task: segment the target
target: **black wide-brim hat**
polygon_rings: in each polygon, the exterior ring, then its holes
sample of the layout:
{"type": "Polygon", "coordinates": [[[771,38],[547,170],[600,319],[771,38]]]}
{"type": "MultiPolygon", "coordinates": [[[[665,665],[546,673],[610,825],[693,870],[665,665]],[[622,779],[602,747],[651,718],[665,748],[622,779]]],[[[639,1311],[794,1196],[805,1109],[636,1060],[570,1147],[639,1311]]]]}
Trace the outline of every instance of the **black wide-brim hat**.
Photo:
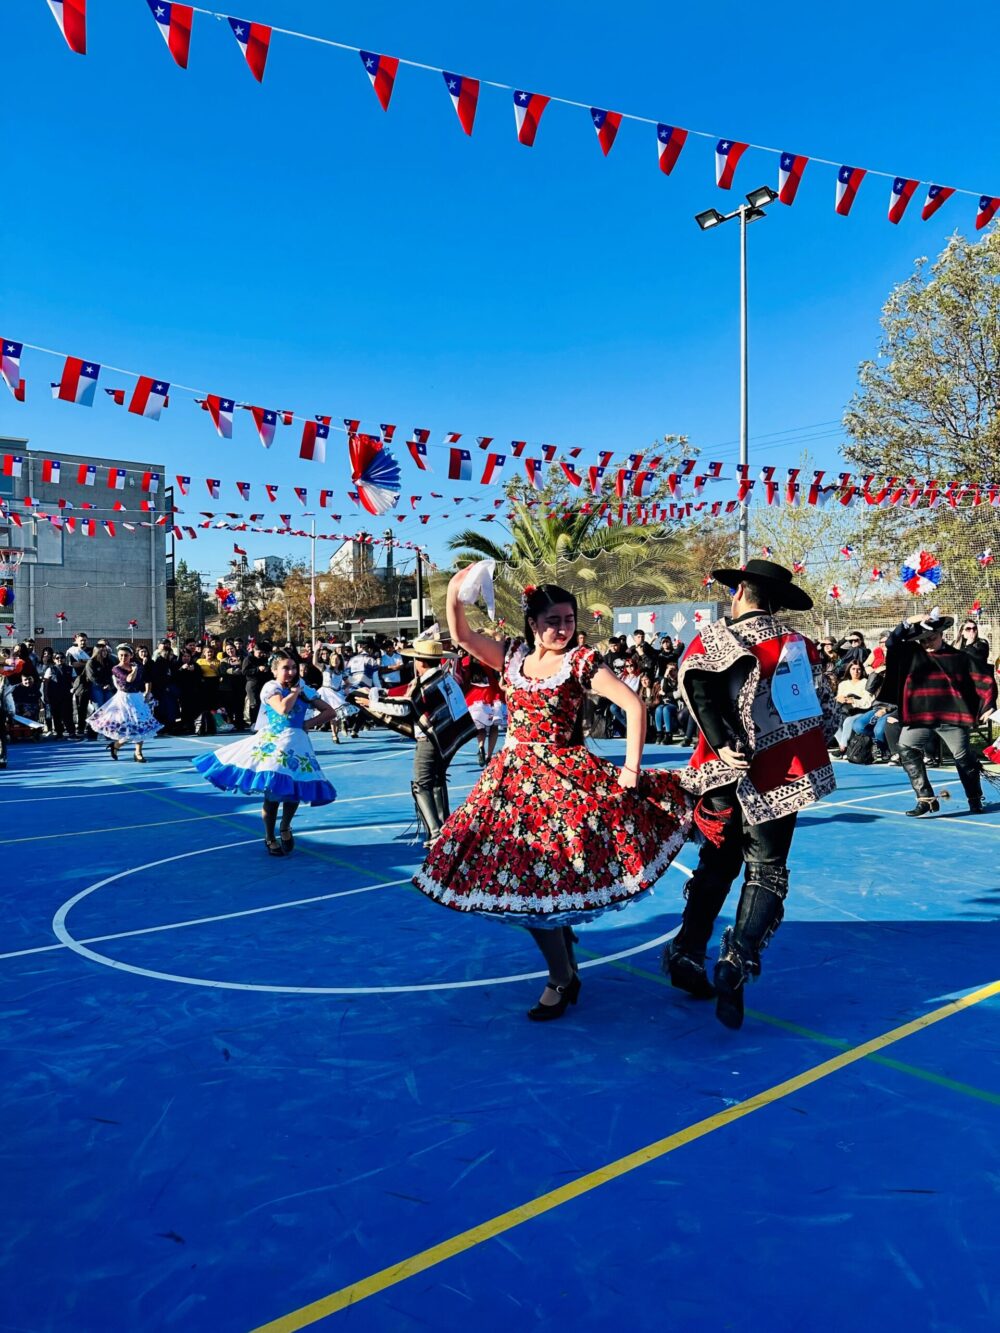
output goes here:
{"type": "Polygon", "coordinates": [[[712,571],[712,577],[733,590],[744,580],[748,580],[766,590],[772,606],[794,611],[805,611],[813,608],[813,600],[805,591],[794,584],[792,572],[777,563],[761,559],[751,559],[743,569],[721,569],[712,571]]]}

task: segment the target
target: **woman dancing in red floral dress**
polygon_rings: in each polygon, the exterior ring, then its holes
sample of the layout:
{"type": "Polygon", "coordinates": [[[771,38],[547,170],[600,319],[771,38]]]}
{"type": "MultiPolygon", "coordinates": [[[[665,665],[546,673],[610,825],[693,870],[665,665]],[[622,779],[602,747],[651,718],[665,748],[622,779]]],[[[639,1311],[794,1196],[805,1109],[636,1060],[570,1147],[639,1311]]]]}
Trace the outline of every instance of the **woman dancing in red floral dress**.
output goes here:
{"type": "Polygon", "coordinates": [[[574,958],[572,925],[633,901],[650,889],[682,846],[691,825],[690,803],[672,771],[641,771],[646,715],[644,704],[586,647],[574,647],[577,609],[573,595],[554,585],[525,589],[525,642],[516,648],[471,630],[458,594],[465,571],[452,578],[446,601],[451,639],[504,677],[509,715],[507,746],[489,762],[473,792],[448,821],[414,882],[426,895],[454,909],[514,921],[527,927],[549,966],[548,985],[528,1016],[537,1022],[560,1017],[579,996],[580,982],[574,958]],[[627,720],[626,759],[621,770],[587,750],[582,737],[582,708],[588,689],[622,708],[627,720]]]}

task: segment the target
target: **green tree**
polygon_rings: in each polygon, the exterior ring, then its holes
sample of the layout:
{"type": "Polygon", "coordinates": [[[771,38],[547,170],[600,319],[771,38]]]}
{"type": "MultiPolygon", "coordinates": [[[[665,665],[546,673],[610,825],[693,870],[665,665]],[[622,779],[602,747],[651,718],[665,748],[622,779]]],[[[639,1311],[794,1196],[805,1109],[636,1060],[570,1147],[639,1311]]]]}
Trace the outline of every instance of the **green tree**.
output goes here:
{"type": "MultiPolygon", "coordinates": [[[[863,362],[859,369],[860,387],[844,417],[850,439],[844,453],[862,475],[962,482],[996,481],[1000,439],[1000,231],[994,228],[976,242],[954,234],[934,263],[919,258],[912,274],[890,294],[882,313],[882,336],[876,359],[863,362]]],[[[1000,608],[996,579],[985,577],[975,557],[984,547],[1000,548],[1000,513],[984,505],[973,506],[966,497],[965,503],[872,510],[872,523],[896,568],[908,552],[923,546],[938,553],[946,573],[941,595],[959,615],[976,595],[995,614],[1000,608]]]]}
{"type": "Polygon", "coordinates": [[[206,621],[215,614],[215,607],[211,598],[205,595],[202,578],[198,571],[191,570],[183,558],[177,562],[175,573],[176,589],[173,600],[174,628],[181,640],[198,635],[206,621]]]}
{"type": "MultiPolygon", "coordinates": [[[[666,479],[671,467],[668,459],[658,469],[659,486],[641,502],[631,498],[632,525],[617,520],[615,495],[592,496],[585,488],[573,488],[557,469],[550,468],[547,483],[538,491],[517,480],[504,487],[507,499],[506,526],[489,531],[468,528],[449,541],[458,567],[486,557],[497,561],[497,614],[512,624],[520,618],[520,591],[528,583],[555,582],[576,594],[583,611],[609,618],[614,605],[639,605],[668,600],[699,598],[706,570],[729,557],[735,544],[733,535],[720,522],[704,521],[682,527],[655,521],[643,526],[636,509],[668,502],[666,479]],[[611,524],[601,511],[602,499],[611,504],[611,524]]],[[[440,606],[444,574],[431,582],[435,605],[440,606]]],[[[661,448],[675,448],[687,441],[667,436],[661,448]]]]}

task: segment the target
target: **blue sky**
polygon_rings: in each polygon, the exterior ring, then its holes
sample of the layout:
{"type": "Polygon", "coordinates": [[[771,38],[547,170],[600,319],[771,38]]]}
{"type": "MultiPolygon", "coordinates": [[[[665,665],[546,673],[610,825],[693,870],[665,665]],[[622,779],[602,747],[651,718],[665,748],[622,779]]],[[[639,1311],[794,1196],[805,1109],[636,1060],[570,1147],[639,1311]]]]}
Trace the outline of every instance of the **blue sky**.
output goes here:
{"type": "MultiPolygon", "coordinates": [[[[729,194],[715,188],[712,142],[691,137],[670,179],[657,171],[654,127],[625,122],[609,159],[603,160],[586,110],[550,104],[531,150],[516,143],[510,92],[482,88],[474,137],[463,135],[439,74],[401,67],[388,114],[379,107],[357,55],[274,35],[263,86],[256,85],[225,22],[196,14],[190,69],[175,67],[143,0],[90,0],[89,56],[68,52],[43,0],[16,0],[4,8],[3,44],[6,162],[0,334],[270,406],[396,423],[431,427],[436,442],[449,430],[629,452],[668,432],[686,432],[712,457],[735,459],[738,424],[737,227],[701,234],[691,219],[700,208],[734,206],[749,187],[776,183],[777,157],[748,151],[729,194]]],[[[477,76],[760,144],[985,192],[1000,193],[998,150],[982,128],[983,90],[993,82],[993,50],[928,3],[670,7],[648,4],[339,4],[263,0],[240,15],[477,76]]],[[[836,462],[836,424],[854,388],[858,361],[875,352],[881,303],[919,255],[936,255],[952,228],[972,233],[976,200],[955,196],[929,224],[919,221],[925,186],[898,227],[886,222],[890,181],[869,176],[848,220],[833,213],[835,168],[810,163],[796,202],[751,229],[752,436],[754,464],[795,465],[805,437],[824,465],[836,462]]],[[[22,434],[47,452],[162,459],[171,473],[334,489],[347,520],[349,473],[335,453],[325,468],[297,460],[299,427],[283,429],[265,454],[245,413],[232,443],[218,440],[206,415],[178,397],[157,425],[128,415],[103,396],[92,411],[50,400],[58,362],[26,353],[27,405],[0,396],[0,433],[22,434]]],[[[231,536],[202,534],[183,554],[216,573],[231,550],[231,536]]],[[[418,474],[402,448],[403,493],[455,492],[441,473],[418,474]]],[[[440,556],[452,522],[392,525],[440,556]]],[[[247,536],[249,555],[306,553],[303,543],[247,536]]],[[[463,486],[482,500],[458,511],[485,510],[496,492],[463,486]]],[[[213,508],[202,485],[186,506],[213,508]]],[[[224,508],[243,509],[232,486],[224,508]]]]}

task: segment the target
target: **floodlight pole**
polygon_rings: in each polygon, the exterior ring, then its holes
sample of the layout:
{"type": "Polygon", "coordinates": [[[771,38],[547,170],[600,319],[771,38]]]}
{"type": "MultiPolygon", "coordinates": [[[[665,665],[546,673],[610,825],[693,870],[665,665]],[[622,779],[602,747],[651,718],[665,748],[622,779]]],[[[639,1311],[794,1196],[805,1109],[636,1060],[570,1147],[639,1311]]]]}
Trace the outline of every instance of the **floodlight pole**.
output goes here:
{"type": "Polygon", "coordinates": [[[310,644],[314,652],[317,639],[317,615],[316,592],[316,521],[314,517],[311,522],[310,561],[310,597],[311,619],[311,635],[310,644]]]}
{"type": "MultiPolygon", "coordinates": [[[[748,476],[749,451],[748,442],[748,286],[747,263],[747,214],[750,210],[750,204],[741,204],[738,209],[740,224],[740,448],[741,480],[748,476]]],[[[749,553],[749,507],[746,499],[740,504],[738,529],[739,559],[741,568],[747,564],[749,553]]]]}

